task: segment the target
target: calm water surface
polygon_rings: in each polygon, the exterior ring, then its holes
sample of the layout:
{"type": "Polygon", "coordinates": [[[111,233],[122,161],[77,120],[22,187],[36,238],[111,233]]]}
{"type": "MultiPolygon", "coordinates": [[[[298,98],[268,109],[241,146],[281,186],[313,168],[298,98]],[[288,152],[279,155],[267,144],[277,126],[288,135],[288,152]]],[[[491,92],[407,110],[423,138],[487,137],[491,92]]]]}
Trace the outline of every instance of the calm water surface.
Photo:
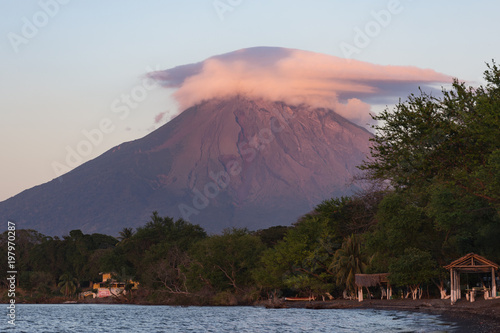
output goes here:
{"type": "Polygon", "coordinates": [[[260,307],[191,307],[79,304],[38,305],[34,304],[21,304],[16,306],[16,324],[15,329],[4,320],[0,325],[1,332],[28,332],[32,333],[53,332],[145,332],[149,333],[160,332],[274,332],[278,333],[293,332],[379,332],[453,332],[456,326],[451,323],[443,321],[439,316],[420,313],[365,309],[343,309],[321,310],[299,309],[267,309],[260,307]]]}

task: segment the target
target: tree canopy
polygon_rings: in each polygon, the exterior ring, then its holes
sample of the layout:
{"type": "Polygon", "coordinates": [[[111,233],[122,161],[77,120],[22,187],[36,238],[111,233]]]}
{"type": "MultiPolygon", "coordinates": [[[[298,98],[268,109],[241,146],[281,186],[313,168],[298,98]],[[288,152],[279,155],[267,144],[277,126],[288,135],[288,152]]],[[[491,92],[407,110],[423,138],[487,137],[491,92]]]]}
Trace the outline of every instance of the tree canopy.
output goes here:
{"type": "Polygon", "coordinates": [[[400,102],[393,111],[388,109],[372,118],[380,123],[373,127],[376,131],[371,150],[371,157],[361,165],[361,169],[368,171],[368,176],[372,179],[387,180],[397,189],[434,183],[455,187],[466,193],[483,198],[498,209],[500,200],[500,70],[493,61],[484,74],[487,85],[474,88],[455,80],[450,91],[443,89],[441,98],[422,92],[419,96],[411,94],[407,101],[400,102]]]}

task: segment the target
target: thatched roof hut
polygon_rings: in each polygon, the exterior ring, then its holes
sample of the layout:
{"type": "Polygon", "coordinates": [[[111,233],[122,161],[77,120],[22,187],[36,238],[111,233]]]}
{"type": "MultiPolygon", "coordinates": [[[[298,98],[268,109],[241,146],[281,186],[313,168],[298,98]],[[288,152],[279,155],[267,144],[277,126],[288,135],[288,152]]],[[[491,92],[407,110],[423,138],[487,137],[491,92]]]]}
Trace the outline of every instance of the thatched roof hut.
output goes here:
{"type": "Polygon", "coordinates": [[[371,287],[381,285],[384,283],[388,283],[389,282],[388,277],[389,273],[382,273],[378,274],[356,274],[355,277],[355,283],[357,287],[371,287]]]}
{"type": "Polygon", "coordinates": [[[377,286],[381,286],[385,283],[387,286],[387,291],[386,293],[383,287],[384,292],[382,297],[387,297],[385,298],[390,299],[392,295],[392,289],[389,282],[388,277],[389,273],[381,273],[377,274],[355,274],[355,283],[358,290],[358,299],[360,302],[363,301],[363,287],[366,288],[377,286]]]}

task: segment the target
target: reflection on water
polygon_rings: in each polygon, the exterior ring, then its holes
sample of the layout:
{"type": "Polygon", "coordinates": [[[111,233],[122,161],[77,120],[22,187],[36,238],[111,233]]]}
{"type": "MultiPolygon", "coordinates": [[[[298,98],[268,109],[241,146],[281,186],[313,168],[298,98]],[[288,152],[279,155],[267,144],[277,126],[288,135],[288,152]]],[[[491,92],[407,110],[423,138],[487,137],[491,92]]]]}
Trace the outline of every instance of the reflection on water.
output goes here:
{"type": "MultiPolygon", "coordinates": [[[[260,307],[192,307],[78,304],[39,305],[33,304],[21,304],[16,307],[16,332],[145,332],[149,333],[158,332],[274,332],[278,333],[293,332],[410,332],[451,332],[456,328],[452,323],[444,322],[438,316],[420,313],[365,309],[343,309],[321,310],[299,309],[267,309],[260,307]]],[[[6,319],[0,325],[2,333],[10,326],[6,319]]]]}

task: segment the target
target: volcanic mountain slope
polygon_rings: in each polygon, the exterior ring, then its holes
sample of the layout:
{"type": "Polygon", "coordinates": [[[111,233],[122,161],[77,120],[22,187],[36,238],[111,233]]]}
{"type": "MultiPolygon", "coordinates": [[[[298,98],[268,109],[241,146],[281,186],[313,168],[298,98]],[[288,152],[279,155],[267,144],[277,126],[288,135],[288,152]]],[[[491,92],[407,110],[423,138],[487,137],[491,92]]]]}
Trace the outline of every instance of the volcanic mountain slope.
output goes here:
{"type": "Polygon", "coordinates": [[[252,100],[239,96],[230,98],[208,100],[186,110],[167,124],[141,139],[119,145],[93,160],[52,181],[25,191],[0,203],[0,216],[18,222],[18,228],[32,228],[49,235],[62,235],[73,229],[80,229],[86,233],[98,232],[115,235],[125,227],[136,227],[144,224],[155,209],[162,215],[182,217],[200,225],[210,232],[218,232],[227,227],[247,227],[252,230],[283,224],[287,226],[324,199],[350,193],[346,185],[369,150],[369,132],[338,115],[332,110],[290,105],[264,100],[252,100]]]}

